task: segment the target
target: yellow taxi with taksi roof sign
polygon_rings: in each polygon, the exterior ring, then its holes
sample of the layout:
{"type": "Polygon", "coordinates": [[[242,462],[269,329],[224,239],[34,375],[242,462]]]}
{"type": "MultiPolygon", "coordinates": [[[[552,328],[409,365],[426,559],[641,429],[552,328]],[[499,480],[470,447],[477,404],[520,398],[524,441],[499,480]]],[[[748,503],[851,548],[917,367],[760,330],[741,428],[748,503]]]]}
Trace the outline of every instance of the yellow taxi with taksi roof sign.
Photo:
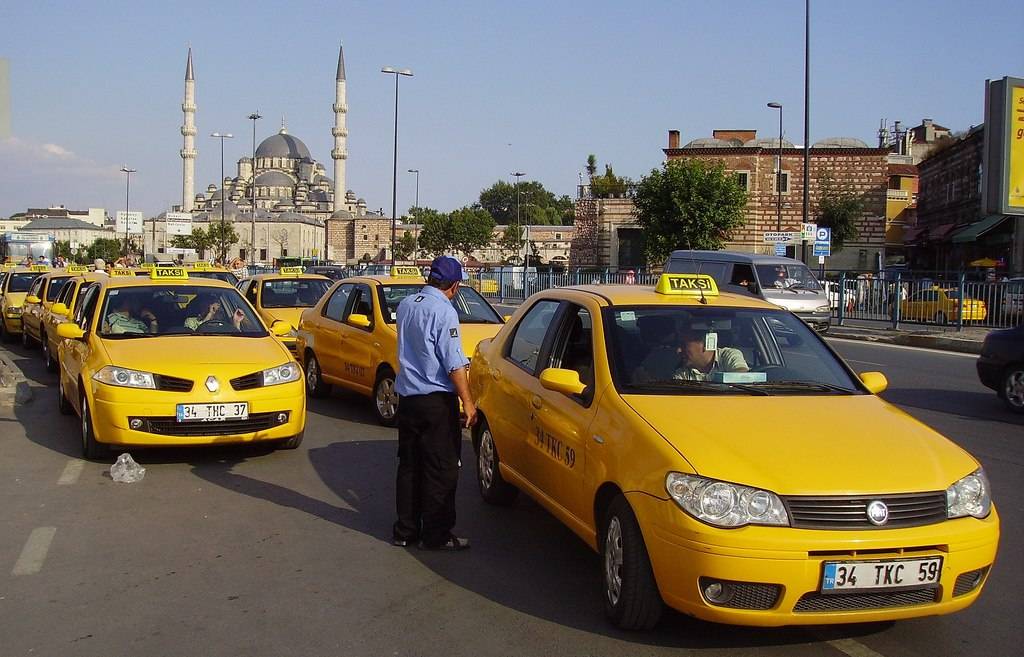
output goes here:
{"type": "Polygon", "coordinates": [[[23,332],[22,316],[25,302],[29,290],[35,280],[51,269],[46,265],[33,265],[26,267],[4,265],[4,271],[5,275],[0,283],[0,340],[9,341],[23,332]]]}
{"type": "Polygon", "coordinates": [[[81,417],[83,454],[88,458],[102,457],[109,446],[193,445],[272,441],[285,448],[295,448],[302,442],[305,419],[305,397],[300,368],[274,334],[289,330],[283,322],[269,329],[233,286],[219,280],[191,279],[183,268],[153,268],[148,278],[136,277],[131,270],[97,278],[77,301],[71,321],[59,324],[59,407],[62,413],[75,413],[81,417]]]}
{"type": "Polygon", "coordinates": [[[65,283],[74,276],[83,274],[89,271],[88,267],[81,265],[71,265],[66,268],[53,270],[45,273],[34,280],[28,292],[23,306],[22,319],[23,328],[22,333],[22,341],[24,346],[29,347],[43,342],[44,318],[60,293],[65,283]]]}
{"type": "MultiPolygon", "coordinates": [[[[336,282],[316,306],[302,313],[297,333],[296,356],[304,366],[307,391],[314,396],[325,396],[334,384],[372,398],[378,421],[387,426],[394,426],[399,399],[393,388],[398,368],[396,318],[397,307],[404,298],[419,293],[425,284],[422,273],[417,267],[392,267],[391,276],[356,276],[336,282]]],[[[459,316],[463,348],[467,356],[471,354],[480,340],[494,336],[503,324],[503,319],[475,290],[462,286],[452,302],[459,316]]]]}
{"type": "Polygon", "coordinates": [[[999,521],[985,474],[976,458],[876,395],[888,385],[880,372],[855,373],[794,314],[754,298],[719,293],[711,276],[667,273],[655,289],[632,286],[587,286],[549,290],[530,297],[494,339],[482,341],[472,361],[470,383],[482,418],[473,433],[480,493],[487,502],[506,505],[524,490],[601,554],[604,606],[611,621],[624,628],[651,628],[665,605],[708,621],[761,626],[882,621],[949,613],[965,608],[978,598],[998,550],[999,521]]]}
{"type": "Polygon", "coordinates": [[[292,330],[280,340],[295,354],[296,332],[303,311],[315,305],[323,296],[331,285],[332,281],[325,276],[314,274],[304,274],[301,267],[282,267],[278,273],[262,274],[244,279],[238,283],[238,289],[268,324],[278,321],[287,322],[292,330]]]}

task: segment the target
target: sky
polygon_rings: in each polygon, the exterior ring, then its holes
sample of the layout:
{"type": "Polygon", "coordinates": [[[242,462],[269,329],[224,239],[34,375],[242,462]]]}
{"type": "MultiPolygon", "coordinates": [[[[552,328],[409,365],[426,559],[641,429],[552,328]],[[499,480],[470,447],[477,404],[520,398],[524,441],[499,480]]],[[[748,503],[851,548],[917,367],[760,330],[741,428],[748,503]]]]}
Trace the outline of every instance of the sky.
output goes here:
{"type": "MultiPolygon", "coordinates": [[[[777,135],[778,115],[766,102],[783,103],[786,139],[803,142],[803,1],[563,1],[299,2],[8,2],[0,53],[10,64],[11,136],[0,140],[0,216],[42,206],[125,208],[124,164],[133,169],[129,206],[153,215],[181,202],[181,108],[187,47],[193,47],[197,102],[196,192],[220,178],[220,143],[207,135],[218,130],[236,135],[225,144],[225,171],[235,176],[237,160],[252,151],[252,111],[260,110],[257,142],[276,132],[284,119],[289,133],[303,140],[332,176],[334,74],[339,45],[344,44],[348,85],[348,186],[373,209],[391,209],[395,78],[380,72],[381,66],[410,67],[415,76],[400,79],[398,212],[414,205],[415,177],[407,169],[420,169],[419,204],[447,211],[475,201],[481,190],[519,170],[556,193],[574,195],[588,153],[634,179],[661,165],[669,129],[681,130],[683,143],[718,128],[755,129],[766,138],[777,135]]],[[[859,0],[855,2],[811,0],[811,140],[852,135],[874,146],[882,117],[912,127],[927,117],[956,131],[983,122],[985,78],[1024,77],[1024,3],[1019,0],[859,0]]]]}

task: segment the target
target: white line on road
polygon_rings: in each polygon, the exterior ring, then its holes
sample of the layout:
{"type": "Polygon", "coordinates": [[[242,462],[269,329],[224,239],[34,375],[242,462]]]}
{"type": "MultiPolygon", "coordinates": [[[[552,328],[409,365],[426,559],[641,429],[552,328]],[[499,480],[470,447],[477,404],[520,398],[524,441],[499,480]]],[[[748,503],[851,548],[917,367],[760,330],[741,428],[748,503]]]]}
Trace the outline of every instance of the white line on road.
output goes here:
{"type": "Polygon", "coordinates": [[[885,657],[861,643],[853,639],[846,638],[826,641],[829,645],[851,657],[885,657]]]}
{"type": "Polygon", "coordinates": [[[891,344],[878,342],[832,337],[827,337],[827,341],[833,341],[859,345],[864,346],[881,347],[893,349],[916,351],[941,355],[977,359],[978,355],[927,348],[891,344]]]}
{"type": "Polygon", "coordinates": [[[885,367],[888,366],[887,364],[861,360],[847,358],[846,361],[849,362],[864,364],[869,365],[885,367]]]}
{"type": "Polygon", "coordinates": [[[71,485],[77,482],[83,470],[85,462],[79,459],[70,459],[57,482],[58,485],[71,485]]]}
{"type": "Polygon", "coordinates": [[[41,570],[56,531],[56,527],[38,527],[31,532],[21,553],[11,572],[14,576],[35,574],[41,570]]]}

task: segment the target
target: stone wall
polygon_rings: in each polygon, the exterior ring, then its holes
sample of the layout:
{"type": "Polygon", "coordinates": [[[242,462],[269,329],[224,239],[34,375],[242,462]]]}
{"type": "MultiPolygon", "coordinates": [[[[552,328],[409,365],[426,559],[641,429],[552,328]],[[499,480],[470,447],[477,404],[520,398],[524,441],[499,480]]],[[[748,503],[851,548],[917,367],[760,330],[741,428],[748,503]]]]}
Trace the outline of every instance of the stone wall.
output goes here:
{"type": "Polygon", "coordinates": [[[919,187],[917,213],[918,227],[924,228],[947,224],[964,225],[978,220],[982,214],[982,202],[980,190],[984,127],[978,127],[945,148],[936,152],[919,164],[919,187]]]}

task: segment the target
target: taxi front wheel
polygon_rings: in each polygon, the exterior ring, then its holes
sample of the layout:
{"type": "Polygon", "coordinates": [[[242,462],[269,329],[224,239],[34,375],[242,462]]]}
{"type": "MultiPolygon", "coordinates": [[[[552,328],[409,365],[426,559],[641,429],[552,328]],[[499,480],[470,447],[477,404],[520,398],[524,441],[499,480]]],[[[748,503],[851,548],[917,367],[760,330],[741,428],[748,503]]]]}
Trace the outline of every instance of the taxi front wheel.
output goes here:
{"type": "Polygon", "coordinates": [[[611,503],[605,513],[601,529],[600,549],[604,584],[604,604],[607,617],[618,627],[629,630],[648,630],[656,625],[663,611],[663,602],[660,596],[639,525],[626,498],[619,494],[611,503]]]}
{"type": "Polygon", "coordinates": [[[80,406],[81,408],[81,425],[83,456],[89,460],[98,460],[103,458],[108,455],[105,446],[97,442],[88,401],[84,393],[81,396],[80,406]]]}
{"type": "Polygon", "coordinates": [[[304,431],[297,433],[296,435],[281,441],[276,445],[278,449],[290,450],[298,448],[301,444],[304,438],[304,431]]]}
{"type": "Polygon", "coordinates": [[[74,410],[65,392],[63,376],[58,376],[58,406],[59,412],[63,415],[73,415],[74,410]]]}
{"type": "Polygon", "coordinates": [[[476,444],[477,452],[477,476],[479,489],[481,496],[487,503],[500,506],[507,506],[514,502],[518,494],[518,489],[506,482],[500,474],[499,459],[490,429],[485,420],[478,423],[478,436],[476,444]]]}
{"type": "Polygon", "coordinates": [[[305,366],[305,379],[307,391],[310,396],[318,398],[325,397],[330,394],[330,384],[323,381],[321,368],[315,354],[314,356],[311,352],[307,354],[305,366]]]}
{"type": "Polygon", "coordinates": [[[393,427],[397,425],[397,417],[399,402],[399,398],[395,390],[395,375],[389,368],[385,368],[377,376],[373,390],[374,407],[377,415],[378,422],[384,426],[393,427]]]}

